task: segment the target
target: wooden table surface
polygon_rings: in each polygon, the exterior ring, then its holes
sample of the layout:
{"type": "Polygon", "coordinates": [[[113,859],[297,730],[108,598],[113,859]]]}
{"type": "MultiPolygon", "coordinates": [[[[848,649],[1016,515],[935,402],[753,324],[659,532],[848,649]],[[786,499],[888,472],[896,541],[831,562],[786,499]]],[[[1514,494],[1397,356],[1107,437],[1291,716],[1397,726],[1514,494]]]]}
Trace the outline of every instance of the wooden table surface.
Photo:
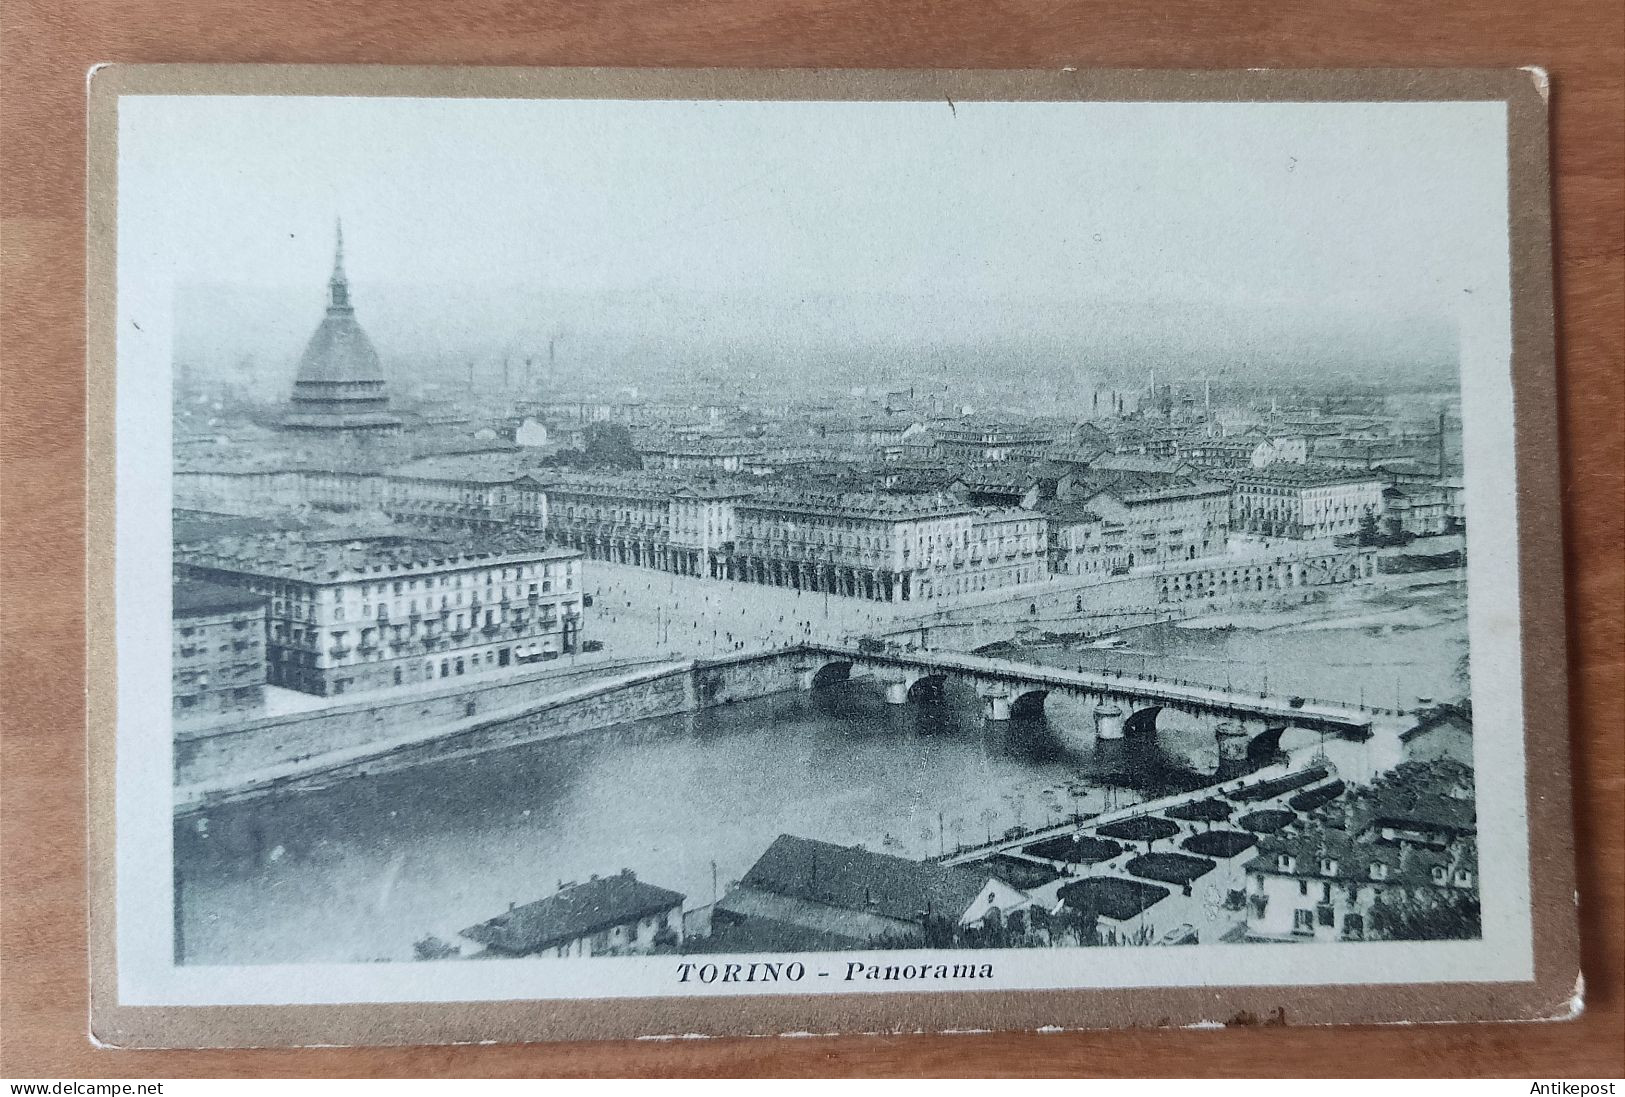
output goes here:
{"type": "Polygon", "coordinates": [[[726,3],[528,0],[300,0],[248,5],[209,0],[10,0],[1,21],[0,335],[0,538],[3,831],[0,889],[0,1075],[22,1077],[698,1074],[1340,1075],[1491,1074],[1572,1077],[1625,1074],[1621,941],[1625,939],[1622,704],[1622,349],[1625,342],[1625,94],[1625,10],[1617,0],[1277,0],[1273,3],[1067,0],[730,0],[726,3]],[[770,1040],[472,1048],[122,1052],[96,1050],[86,1040],[82,621],[84,101],[85,69],[104,61],[382,62],[534,65],[952,67],[1545,66],[1552,78],[1567,554],[1580,876],[1589,1010],[1572,1024],[1252,1030],[770,1040]]]}

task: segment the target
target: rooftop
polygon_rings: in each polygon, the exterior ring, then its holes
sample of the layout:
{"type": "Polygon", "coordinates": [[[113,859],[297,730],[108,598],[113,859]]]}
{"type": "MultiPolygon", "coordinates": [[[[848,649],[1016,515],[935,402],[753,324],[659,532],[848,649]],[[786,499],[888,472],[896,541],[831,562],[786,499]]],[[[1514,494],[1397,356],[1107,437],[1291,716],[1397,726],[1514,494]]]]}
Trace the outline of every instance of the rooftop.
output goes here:
{"type": "Polygon", "coordinates": [[[1384,882],[1432,886],[1434,868],[1442,868],[1452,873],[1457,869],[1476,874],[1476,844],[1468,838],[1443,851],[1411,846],[1400,847],[1360,841],[1347,833],[1330,828],[1312,827],[1300,834],[1272,836],[1260,842],[1258,856],[1247,863],[1247,871],[1282,876],[1353,880],[1380,879],[1384,882]]]}
{"type": "Polygon", "coordinates": [[[681,906],[685,895],[639,881],[629,869],[617,874],[567,886],[549,897],[516,908],[462,931],[463,936],[503,953],[520,954],[534,952],[681,906]]]}
{"type": "Polygon", "coordinates": [[[1123,490],[1116,488],[1107,488],[1095,494],[1106,494],[1114,496],[1125,504],[1146,503],[1191,498],[1210,497],[1229,494],[1232,489],[1230,485],[1208,481],[1197,481],[1185,484],[1171,484],[1123,490]]]}
{"type": "Polygon", "coordinates": [[[897,494],[870,491],[860,492],[837,492],[782,488],[767,491],[743,504],[741,508],[799,512],[831,516],[900,520],[972,514],[974,507],[943,493],[897,494]]]}
{"type": "Polygon", "coordinates": [[[1233,475],[1237,483],[1268,486],[1309,487],[1375,482],[1381,482],[1381,477],[1370,471],[1365,470],[1319,466],[1311,464],[1299,465],[1278,464],[1259,469],[1240,469],[1233,475]]]}
{"type": "Polygon", "coordinates": [[[535,457],[523,453],[510,451],[491,451],[486,453],[428,456],[403,463],[388,470],[390,476],[415,479],[489,483],[508,483],[535,469],[535,457]]]}
{"type": "Polygon", "coordinates": [[[924,912],[959,917],[975,899],[992,872],[965,867],[948,867],[781,833],[740,881],[747,887],[839,908],[866,912],[903,921],[918,921],[924,912]]]}
{"type": "Polygon", "coordinates": [[[205,581],[179,581],[174,584],[172,590],[173,617],[196,616],[231,610],[262,610],[266,602],[266,598],[239,589],[205,581]]]}
{"type": "Polygon", "coordinates": [[[222,538],[176,550],[176,561],[190,565],[254,575],[314,582],[340,581],[429,568],[475,567],[503,561],[527,562],[577,558],[582,554],[576,550],[540,546],[522,537],[485,536],[465,547],[440,541],[393,536],[345,541],[320,540],[318,534],[285,533],[222,538]]]}
{"type": "Polygon", "coordinates": [[[1074,502],[1059,500],[1040,500],[1036,510],[1048,518],[1052,527],[1059,525],[1094,524],[1104,521],[1100,515],[1083,504],[1074,502]]]}

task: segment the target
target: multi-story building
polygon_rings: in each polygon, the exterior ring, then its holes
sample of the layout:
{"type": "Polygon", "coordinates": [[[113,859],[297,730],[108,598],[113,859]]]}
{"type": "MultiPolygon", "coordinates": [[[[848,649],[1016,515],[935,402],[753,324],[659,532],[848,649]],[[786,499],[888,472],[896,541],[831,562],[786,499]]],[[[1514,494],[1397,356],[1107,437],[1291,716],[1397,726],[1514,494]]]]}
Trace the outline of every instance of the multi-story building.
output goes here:
{"type": "Polygon", "coordinates": [[[968,534],[968,552],[963,575],[936,576],[934,583],[943,587],[942,595],[1001,588],[1040,581],[1049,578],[1047,519],[1042,513],[1019,509],[981,510],[973,517],[968,534]]]}
{"type": "Polygon", "coordinates": [[[1040,505],[1047,520],[1049,569],[1055,574],[1103,577],[1116,574],[1126,574],[1129,569],[1129,530],[1119,523],[1107,523],[1101,515],[1079,504],[1061,501],[1051,501],[1040,505]]]}
{"type": "Polygon", "coordinates": [[[1302,833],[1278,835],[1261,842],[1257,857],[1247,865],[1247,935],[1252,939],[1332,942],[1342,940],[1407,936],[1404,919],[1433,916],[1439,936],[1477,936],[1477,925],[1458,903],[1477,898],[1476,844],[1468,838],[1442,850],[1364,841],[1336,829],[1313,826],[1302,833]]]}
{"type": "MultiPolygon", "coordinates": [[[[498,532],[514,527],[520,517],[522,488],[530,459],[517,454],[497,453],[485,455],[431,456],[393,467],[385,474],[383,509],[395,520],[444,529],[461,529],[479,532],[498,532]]],[[[538,530],[545,527],[545,502],[539,514],[527,513],[527,528],[538,530]]]]}
{"type": "Polygon", "coordinates": [[[1233,438],[1214,438],[1200,437],[1180,443],[1177,450],[1178,457],[1201,469],[1263,467],[1272,463],[1273,447],[1268,440],[1247,437],[1233,438]]]}
{"type": "Polygon", "coordinates": [[[549,472],[533,475],[547,498],[548,536],[554,543],[575,548],[591,559],[672,571],[670,558],[673,481],[653,474],[549,472]]]}
{"type": "Polygon", "coordinates": [[[1436,483],[1413,482],[1389,485],[1383,492],[1384,524],[1385,532],[1391,534],[1406,533],[1416,536],[1426,536],[1448,532],[1451,528],[1450,510],[1451,494],[1447,488],[1436,483]]]}
{"type": "Polygon", "coordinates": [[[256,715],[263,709],[266,674],[266,598],[240,589],[206,582],[176,581],[172,592],[172,712],[176,722],[201,722],[256,715]]]}
{"type": "Polygon", "coordinates": [[[1310,539],[1358,533],[1367,518],[1378,519],[1382,516],[1384,480],[1382,474],[1312,465],[1278,465],[1234,474],[1231,517],[1231,529],[1269,536],[1310,539]]]}
{"type": "Polygon", "coordinates": [[[1126,532],[1127,567],[1155,566],[1222,554],[1226,547],[1230,510],[1230,487],[1225,484],[1200,481],[1134,489],[1112,488],[1096,492],[1083,502],[1107,524],[1122,528],[1126,532]]]}
{"type": "Polygon", "coordinates": [[[735,504],[737,537],[723,573],[728,578],[882,601],[915,601],[1047,578],[1046,535],[1043,515],[1027,512],[984,512],[947,494],[891,494],[872,492],[775,490],[735,504]]]}
{"type": "Polygon", "coordinates": [[[207,580],[263,597],[270,603],[266,643],[269,683],[314,694],[329,695],[381,689],[521,666],[579,650],[582,633],[581,553],[572,550],[507,544],[492,537],[477,550],[460,550],[441,543],[396,539],[326,543],[295,536],[261,536],[219,541],[178,551],[177,576],[207,580]]]}
{"type": "Polygon", "coordinates": [[[932,429],[937,453],[942,457],[976,463],[1005,460],[1015,455],[1039,453],[1054,442],[1054,435],[1047,431],[1017,424],[955,422],[950,424],[934,425],[932,429]]]}
{"type": "Polygon", "coordinates": [[[767,447],[760,443],[737,438],[697,438],[668,437],[638,447],[643,469],[659,470],[738,473],[749,463],[766,455],[767,447]]]}
{"type": "Polygon", "coordinates": [[[292,509],[305,506],[334,511],[379,509],[385,497],[385,484],[379,470],[361,461],[331,464],[290,455],[220,457],[201,454],[178,462],[173,474],[174,504],[177,508],[231,515],[262,515],[269,509],[292,509]]]}
{"type": "Polygon", "coordinates": [[[671,494],[668,529],[667,566],[679,574],[715,578],[724,577],[726,570],[726,558],[736,538],[735,506],[755,494],[756,486],[715,480],[697,481],[677,487],[671,494]]]}

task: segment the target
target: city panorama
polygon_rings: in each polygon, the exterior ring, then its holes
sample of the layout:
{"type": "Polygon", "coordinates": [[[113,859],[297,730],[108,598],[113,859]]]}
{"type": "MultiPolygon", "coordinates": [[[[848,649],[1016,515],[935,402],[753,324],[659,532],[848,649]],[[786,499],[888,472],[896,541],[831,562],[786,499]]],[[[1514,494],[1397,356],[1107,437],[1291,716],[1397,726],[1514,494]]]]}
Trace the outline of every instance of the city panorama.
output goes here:
{"type": "MultiPolygon", "coordinates": [[[[286,286],[201,279],[177,288],[172,396],[172,667],[175,959],[181,965],[668,956],[696,973],[723,956],[913,949],[1048,949],[1431,940],[1480,936],[1467,605],[1460,349],[1449,327],[1408,316],[1372,324],[1307,306],[1295,313],[1157,300],[1055,318],[1051,304],[994,296],[968,307],[894,288],[762,302],[769,289],[531,293],[472,283],[432,292],[392,277],[375,255],[406,229],[365,204],[279,227],[286,286]]],[[[634,266],[713,229],[743,199],[726,190],[706,208],[618,244],[634,266]]]]}

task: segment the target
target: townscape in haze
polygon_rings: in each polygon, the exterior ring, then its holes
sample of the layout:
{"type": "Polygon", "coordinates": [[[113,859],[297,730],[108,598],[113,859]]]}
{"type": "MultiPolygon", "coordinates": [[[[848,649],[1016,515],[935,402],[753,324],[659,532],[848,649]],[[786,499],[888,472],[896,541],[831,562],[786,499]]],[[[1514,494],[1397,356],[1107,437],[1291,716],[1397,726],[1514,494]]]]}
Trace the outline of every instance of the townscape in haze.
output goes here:
{"type": "Polygon", "coordinates": [[[1058,357],[1034,373],[939,373],[903,362],[859,380],[688,374],[601,383],[590,368],[561,369],[554,339],[472,365],[461,382],[406,382],[368,336],[369,301],[352,296],[341,232],[330,271],[311,271],[313,329],[290,385],[232,369],[178,371],[174,395],[173,608],[177,959],[185,963],[783,953],[911,948],[1050,948],[1478,937],[1472,716],[1466,660],[1465,525],[1460,405],[1453,383],[1401,392],[1348,375],[1208,374],[1152,362],[1103,371],[1058,357]]]}

